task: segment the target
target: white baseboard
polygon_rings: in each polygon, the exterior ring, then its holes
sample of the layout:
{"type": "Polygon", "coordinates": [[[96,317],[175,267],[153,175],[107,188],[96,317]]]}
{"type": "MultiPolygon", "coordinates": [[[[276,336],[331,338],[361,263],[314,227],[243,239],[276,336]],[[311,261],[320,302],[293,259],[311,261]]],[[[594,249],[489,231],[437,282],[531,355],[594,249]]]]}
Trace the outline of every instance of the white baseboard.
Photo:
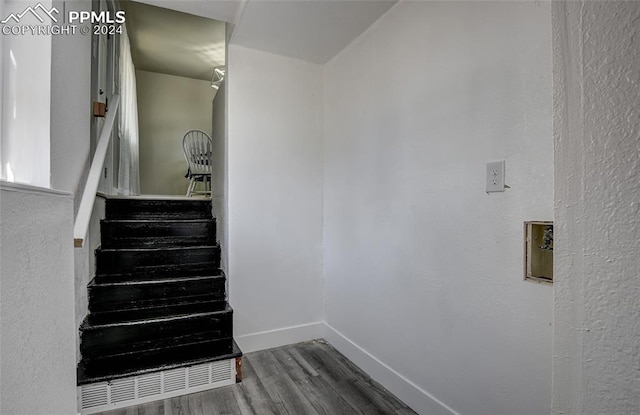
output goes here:
{"type": "Polygon", "coordinates": [[[245,353],[272,348],[305,341],[321,338],[323,337],[325,329],[323,321],[305,324],[244,335],[236,336],[235,339],[241,350],[245,353]]]}
{"type": "Polygon", "coordinates": [[[243,352],[247,353],[320,338],[324,339],[369,375],[419,414],[432,415],[460,415],[429,393],[356,344],[330,325],[324,322],[316,322],[307,324],[295,326],[238,336],[234,338],[243,352]]]}
{"type": "Polygon", "coordinates": [[[324,339],[370,376],[419,414],[432,415],[460,415],[429,393],[363,349],[327,323],[324,323],[324,339]]]}

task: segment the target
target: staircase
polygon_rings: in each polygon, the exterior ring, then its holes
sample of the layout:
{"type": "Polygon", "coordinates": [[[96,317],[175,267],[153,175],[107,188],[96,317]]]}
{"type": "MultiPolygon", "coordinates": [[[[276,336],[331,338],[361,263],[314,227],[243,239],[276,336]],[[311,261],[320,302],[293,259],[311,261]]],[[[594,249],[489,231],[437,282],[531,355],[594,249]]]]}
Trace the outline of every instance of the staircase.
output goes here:
{"type": "Polygon", "coordinates": [[[107,198],[106,203],[106,219],[101,221],[101,246],[96,251],[96,276],[88,285],[89,313],[80,327],[80,348],[82,359],[78,366],[79,411],[89,413],[192,392],[236,382],[235,373],[241,354],[233,339],[233,311],[226,300],[226,277],[220,269],[220,247],[216,242],[216,223],[211,212],[211,201],[206,199],[176,199],[156,200],[140,198],[107,198]]]}

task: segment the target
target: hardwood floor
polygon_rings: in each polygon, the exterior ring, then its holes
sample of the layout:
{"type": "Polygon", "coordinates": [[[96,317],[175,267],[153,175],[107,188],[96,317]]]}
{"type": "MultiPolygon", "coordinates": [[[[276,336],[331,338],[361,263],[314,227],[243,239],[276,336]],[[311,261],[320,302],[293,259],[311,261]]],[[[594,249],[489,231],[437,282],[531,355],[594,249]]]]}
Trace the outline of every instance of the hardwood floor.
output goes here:
{"type": "Polygon", "coordinates": [[[407,415],[416,413],[367,375],[330,345],[320,340],[246,354],[243,358],[243,382],[236,385],[132,407],[105,412],[98,415],[263,415],[305,415],[374,414],[407,415]]]}

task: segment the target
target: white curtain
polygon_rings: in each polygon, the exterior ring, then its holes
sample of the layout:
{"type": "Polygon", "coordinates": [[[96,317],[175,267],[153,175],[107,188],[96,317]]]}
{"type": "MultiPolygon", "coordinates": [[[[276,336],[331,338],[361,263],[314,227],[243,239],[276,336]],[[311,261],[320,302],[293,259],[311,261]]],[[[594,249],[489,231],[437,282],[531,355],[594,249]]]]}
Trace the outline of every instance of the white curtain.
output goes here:
{"type": "Polygon", "coordinates": [[[118,129],[120,141],[120,146],[118,180],[118,193],[128,195],[137,195],[140,191],[139,168],[139,153],[138,120],[136,87],[135,70],[131,55],[129,39],[124,25],[122,25],[123,31],[120,37],[119,76],[120,102],[118,129]]]}

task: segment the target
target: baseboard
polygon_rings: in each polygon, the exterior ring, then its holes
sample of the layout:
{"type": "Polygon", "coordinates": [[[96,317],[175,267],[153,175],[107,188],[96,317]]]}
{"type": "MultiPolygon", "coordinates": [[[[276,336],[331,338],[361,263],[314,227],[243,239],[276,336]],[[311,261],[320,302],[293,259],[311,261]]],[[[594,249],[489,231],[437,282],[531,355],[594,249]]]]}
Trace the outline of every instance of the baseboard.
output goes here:
{"type": "Polygon", "coordinates": [[[249,334],[234,337],[241,350],[245,353],[277,347],[309,340],[317,339],[323,337],[325,329],[323,321],[305,324],[249,334]]]}
{"type": "Polygon", "coordinates": [[[252,352],[320,338],[324,339],[358,366],[365,372],[395,395],[419,414],[438,415],[460,415],[429,393],[359,346],[330,325],[325,322],[311,323],[244,335],[234,337],[236,341],[244,353],[252,352]]]}
{"type": "Polygon", "coordinates": [[[438,415],[460,415],[429,393],[363,349],[327,323],[323,323],[324,329],[324,339],[369,375],[419,414],[438,415]]]}

